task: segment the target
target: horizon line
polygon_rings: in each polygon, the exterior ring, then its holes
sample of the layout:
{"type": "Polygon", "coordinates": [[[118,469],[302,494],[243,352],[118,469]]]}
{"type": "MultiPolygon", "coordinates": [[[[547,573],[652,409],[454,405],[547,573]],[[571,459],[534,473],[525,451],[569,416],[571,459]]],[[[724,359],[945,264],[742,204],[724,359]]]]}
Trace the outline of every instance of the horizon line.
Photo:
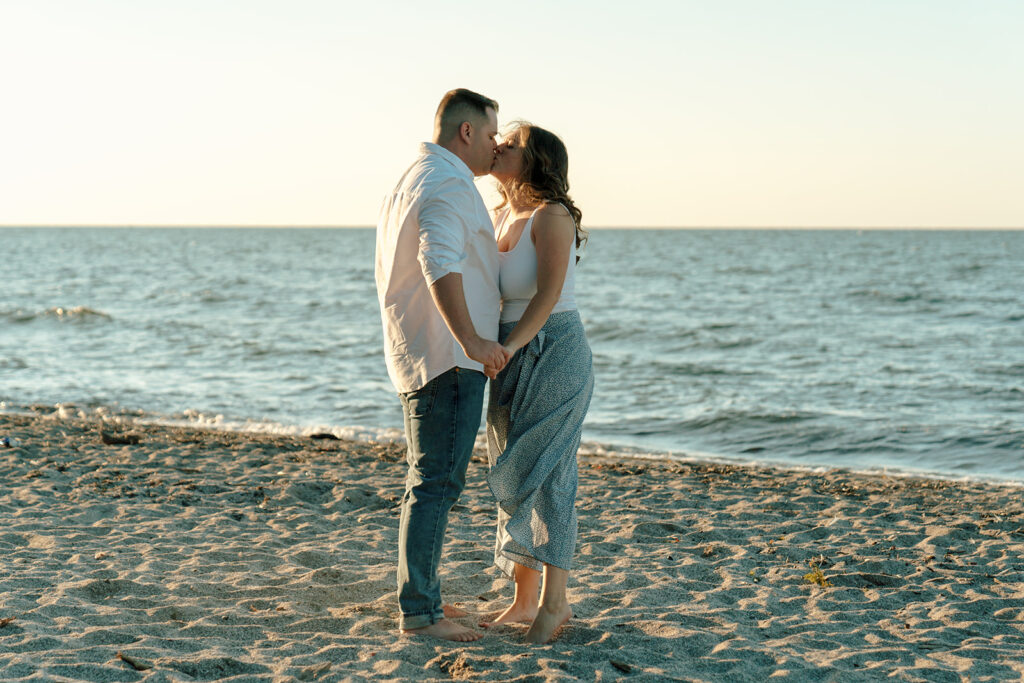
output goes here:
{"type": "MultiPolygon", "coordinates": [[[[832,225],[684,225],[677,226],[665,225],[639,226],[598,225],[596,226],[582,226],[587,230],[848,230],[930,230],[941,231],[964,230],[1017,231],[1024,230],[1024,225],[1018,226],[930,226],[926,225],[882,226],[832,225]]],[[[65,228],[160,229],[172,228],[179,229],[375,229],[373,225],[290,224],[196,224],[128,223],[120,224],[88,223],[74,224],[42,223],[40,224],[0,224],[0,229],[65,228]]]]}

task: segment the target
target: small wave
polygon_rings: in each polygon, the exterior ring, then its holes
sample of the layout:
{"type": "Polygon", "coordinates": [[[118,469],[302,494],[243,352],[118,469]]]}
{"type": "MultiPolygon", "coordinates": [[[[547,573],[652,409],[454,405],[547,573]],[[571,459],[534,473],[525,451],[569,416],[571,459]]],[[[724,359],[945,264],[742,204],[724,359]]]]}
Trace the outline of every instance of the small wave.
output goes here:
{"type": "Polygon", "coordinates": [[[605,342],[609,341],[630,340],[636,336],[637,332],[636,326],[624,324],[598,323],[592,323],[586,327],[587,336],[592,340],[605,342]]]}
{"type": "Polygon", "coordinates": [[[765,268],[761,268],[753,266],[723,266],[715,269],[715,275],[736,275],[749,276],[774,275],[776,271],[765,268]]]}
{"type": "Polygon", "coordinates": [[[118,406],[102,405],[85,406],[75,403],[17,405],[9,402],[0,402],[0,411],[12,414],[38,416],[59,420],[96,420],[117,424],[143,424],[233,432],[293,436],[309,436],[313,434],[329,433],[341,439],[363,442],[404,443],[404,431],[400,429],[355,425],[324,425],[302,426],[266,420],[240,419],[226,417],[222,414],[189,409],[177,414],[161,414],[118,406]]]}
{"type": "Polygon", "coordinates": [[[53,307],[37,315],[38,317],[47,318],[53,318],[70,321],[83,321],[97,319],[112,320],[112,316],[104,312],[95,310],[84,306],[78,306],[73,308],[53,307]]]}
{"type": "Polygon", "coordinates": [[[1019,377],[1024,376],[1024,363],[1014,363],[1014,364],[1005,366],[997,370],[997,374],[1003,374],[1017,376],[1019,377]]]}
{"type": "Polygon", "coordinates": [[[885,291],[873,288],[862,288],[847,292],[847,296],[856,299],[868,299],[891,304],[907,304],[918,303],[933,306],[943,306],[964,301],[963,297],[953,296],[942,296],[920,292],[896,291],[885,291]]]}
{"type": "Polygon", "coordinates": [[[1020,362],[1015,363],[999,364],[994,363],[976,368],[975,370],[978,374],[990,376],[1007,377],[1024,377],[1024,363],[1020,362]]]}
{"type": "Polygon", "coordinates": [[[882,366],[881,371],[886,373],[895,375],[902,374],[913,374],[918,371],[915,367],[896,364],[894,363],[888,363],[882,366]]]}
{"type": "Polygon", "coordinates": [[[961,277],[972,276],[985,270],[986,269],[986,265],[978,263],[974,263],[960,266],[958,266],[952,269],[952,275],[961,277]]]}
{"type": "Polygon", "coordinates": [[[645,363],[667,377],[685,376],[689,377],[712,376],[748,376],[758,374],[752,371],[728,367],[717,367],[712,365],[661,358],[645,363]]]}
{"type": "Polygon", "coordinates": [[[748,336],[734,339],[720,340],[716,340],[712,343],[704,345],[708,347],[718,349],[733,349],[744,348],[760,344],[763,340],[748,336]]]}
{"type": "Polygon", "coordinates": [[[848,296],[855,298],[863,298],[884,300],[893,301],[901,303],[911,300],[916,300],[920,298],[920,295],[898,294],[892,293],[870,288],[863,288],[848,292],[848,296]]]}
{"type": "Polygon", "coordinates": [[[229,301],[229,297],[209,289],[204,289],[194,295],[201,303],[221,303],[229,301]]]}
{"type": "Polygon", "coordinates": [[[109,321],[113,319],[109,314],[84,306],[78,306],[69,308],[61,307],[54,307],[38,312],[32,312],[21,309],[7,310],[0,312],[0,317],[10,323],[19,324],[24,324],[39,320],[52,319],[67,322],[109,321]]]}
{"type": "Polygon", "coordinates": [[[335,426],[329,425],[297,426],[266,420],[244,420],[227,418],[222,414],[210,414],[194,410],[185,410],[179,417],[171,416],[148,415],[137,420],[143,423],[213,429],[234,432],[267,434],[287,436],[308,436],[314,434],[329,433],[341,439],[363,442],[379,442],[383,443],[404,442],[404,432],[396,428],[383,428],[358,425],[335,426]]]}
{"type": "Polygon", "coordinates": [[[665,415],[660,419],[647,415],[632,418],[621,415],[616,421],[616,427],[622,434],[632,436],[648,436],[657,434],[720,433],[749,433],[750,429],[762,434],[767,430],[773,433],[780,427],[801,423],[820,418],[822,414],[803,411],[774,412],[725,408],[683,417],[665,415]]]}
{"type": "Polygon", "coordinates": [[[37,314],[28,312],[23,309],[13,309],[0,312],[0,318],[3,318],[6,322],[15,324],[22,323],[28,323],[38,318],[37,314]]]}
{"type": "Polygon", "coordinates": [[[585,457],[607,457],[646,461],[664,461],[682,464],[708,464],[727,465],[765,470],[777,470],[815,474],[822,474],[834,471],[895,478],[916,478],[960,482],[979,482],[991,485],[1024,489],[1024,481],[1017,477],[986,474],[944,471],[906,466],[874,465],[845,466],[802,463],[789,459],[779,459],[765,458],[760,455],[766,449],[756,447],[745,450],[744,455],[723,454],[688,449],[684,451],[674,450],[646,450],[618,444],[598,442],[582,442],[578,453],[585,457]],[[757,454],[757,460],[748,456],[757,454]]]}

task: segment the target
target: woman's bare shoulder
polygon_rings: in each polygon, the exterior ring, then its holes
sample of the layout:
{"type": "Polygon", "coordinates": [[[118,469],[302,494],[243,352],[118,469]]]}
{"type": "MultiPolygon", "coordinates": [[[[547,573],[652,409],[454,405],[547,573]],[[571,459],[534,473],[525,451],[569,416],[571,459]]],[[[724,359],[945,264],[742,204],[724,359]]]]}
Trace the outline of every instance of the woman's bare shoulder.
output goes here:
{"type": "Polygon", "coordinates": [[[567,218],[571,219],[571,215],[566,207],[562,204],[558,202],[549,202],[542,205],[538,211],[538,215],[553,218],[567,218]]]}
{"type": "Polygon", "coordinates": [[[541,207],[536,214],[532,235],[533,240],[536,244],[538,235],[562,241],[563,237],[567,240],[576,233],[575,223],[571,215],[565,207],[557,203],[548,203],[541,207]]]}
{"type": "Polygon", "coordinates": [[[562,229],[571,228],[575,231],[575,223],[573,218],[566,207],[559,203],[546,203],[537,212],[535,225],[539,225],[542,229],[547,228],[562,229]]]}

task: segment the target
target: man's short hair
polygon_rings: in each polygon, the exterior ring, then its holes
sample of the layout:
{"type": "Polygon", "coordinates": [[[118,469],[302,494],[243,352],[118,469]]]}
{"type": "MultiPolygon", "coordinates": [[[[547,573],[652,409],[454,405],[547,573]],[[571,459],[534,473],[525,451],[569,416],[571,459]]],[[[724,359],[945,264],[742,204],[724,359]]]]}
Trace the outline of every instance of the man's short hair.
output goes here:
{"type": "Polygon", "coordinates": [[[441,143],[447,143],[455,137],[462,123],[466,121],[477,121],[487,118],[487,108],[491,108],[497,113],[499,104],[494,100],[472,91],[462,88],[448,91],[443,97],[439,105],[435,116],[434,133],[434,141],[441,143]]]}

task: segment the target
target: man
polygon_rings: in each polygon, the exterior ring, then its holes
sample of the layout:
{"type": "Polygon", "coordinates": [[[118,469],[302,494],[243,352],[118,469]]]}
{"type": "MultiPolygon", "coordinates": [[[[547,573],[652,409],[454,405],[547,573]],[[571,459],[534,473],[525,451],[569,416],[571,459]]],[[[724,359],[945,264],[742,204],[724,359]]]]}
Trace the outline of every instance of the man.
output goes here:
{"type": "Polygon", "coordinates": [[[490,218],[472,178],[489,173],[496,154],[497,102],[469,90],[459,89],[445,93],[436,113],[432,143],[422,143],[418,157],[382,205],[377,228],[375,275],[384,331],[384,346],[388,372],[403,404],[408,468],[399,529],[398,595],[403,633],[429,635],[453,641],[475,641],[481,635],[445,618],[437,573],[449,512],[464,488],[466,471],[481,419],[485,372],[493,377],[508,360],[508,353],[496,341],[499,315],[498,254],[490,218]]]}

